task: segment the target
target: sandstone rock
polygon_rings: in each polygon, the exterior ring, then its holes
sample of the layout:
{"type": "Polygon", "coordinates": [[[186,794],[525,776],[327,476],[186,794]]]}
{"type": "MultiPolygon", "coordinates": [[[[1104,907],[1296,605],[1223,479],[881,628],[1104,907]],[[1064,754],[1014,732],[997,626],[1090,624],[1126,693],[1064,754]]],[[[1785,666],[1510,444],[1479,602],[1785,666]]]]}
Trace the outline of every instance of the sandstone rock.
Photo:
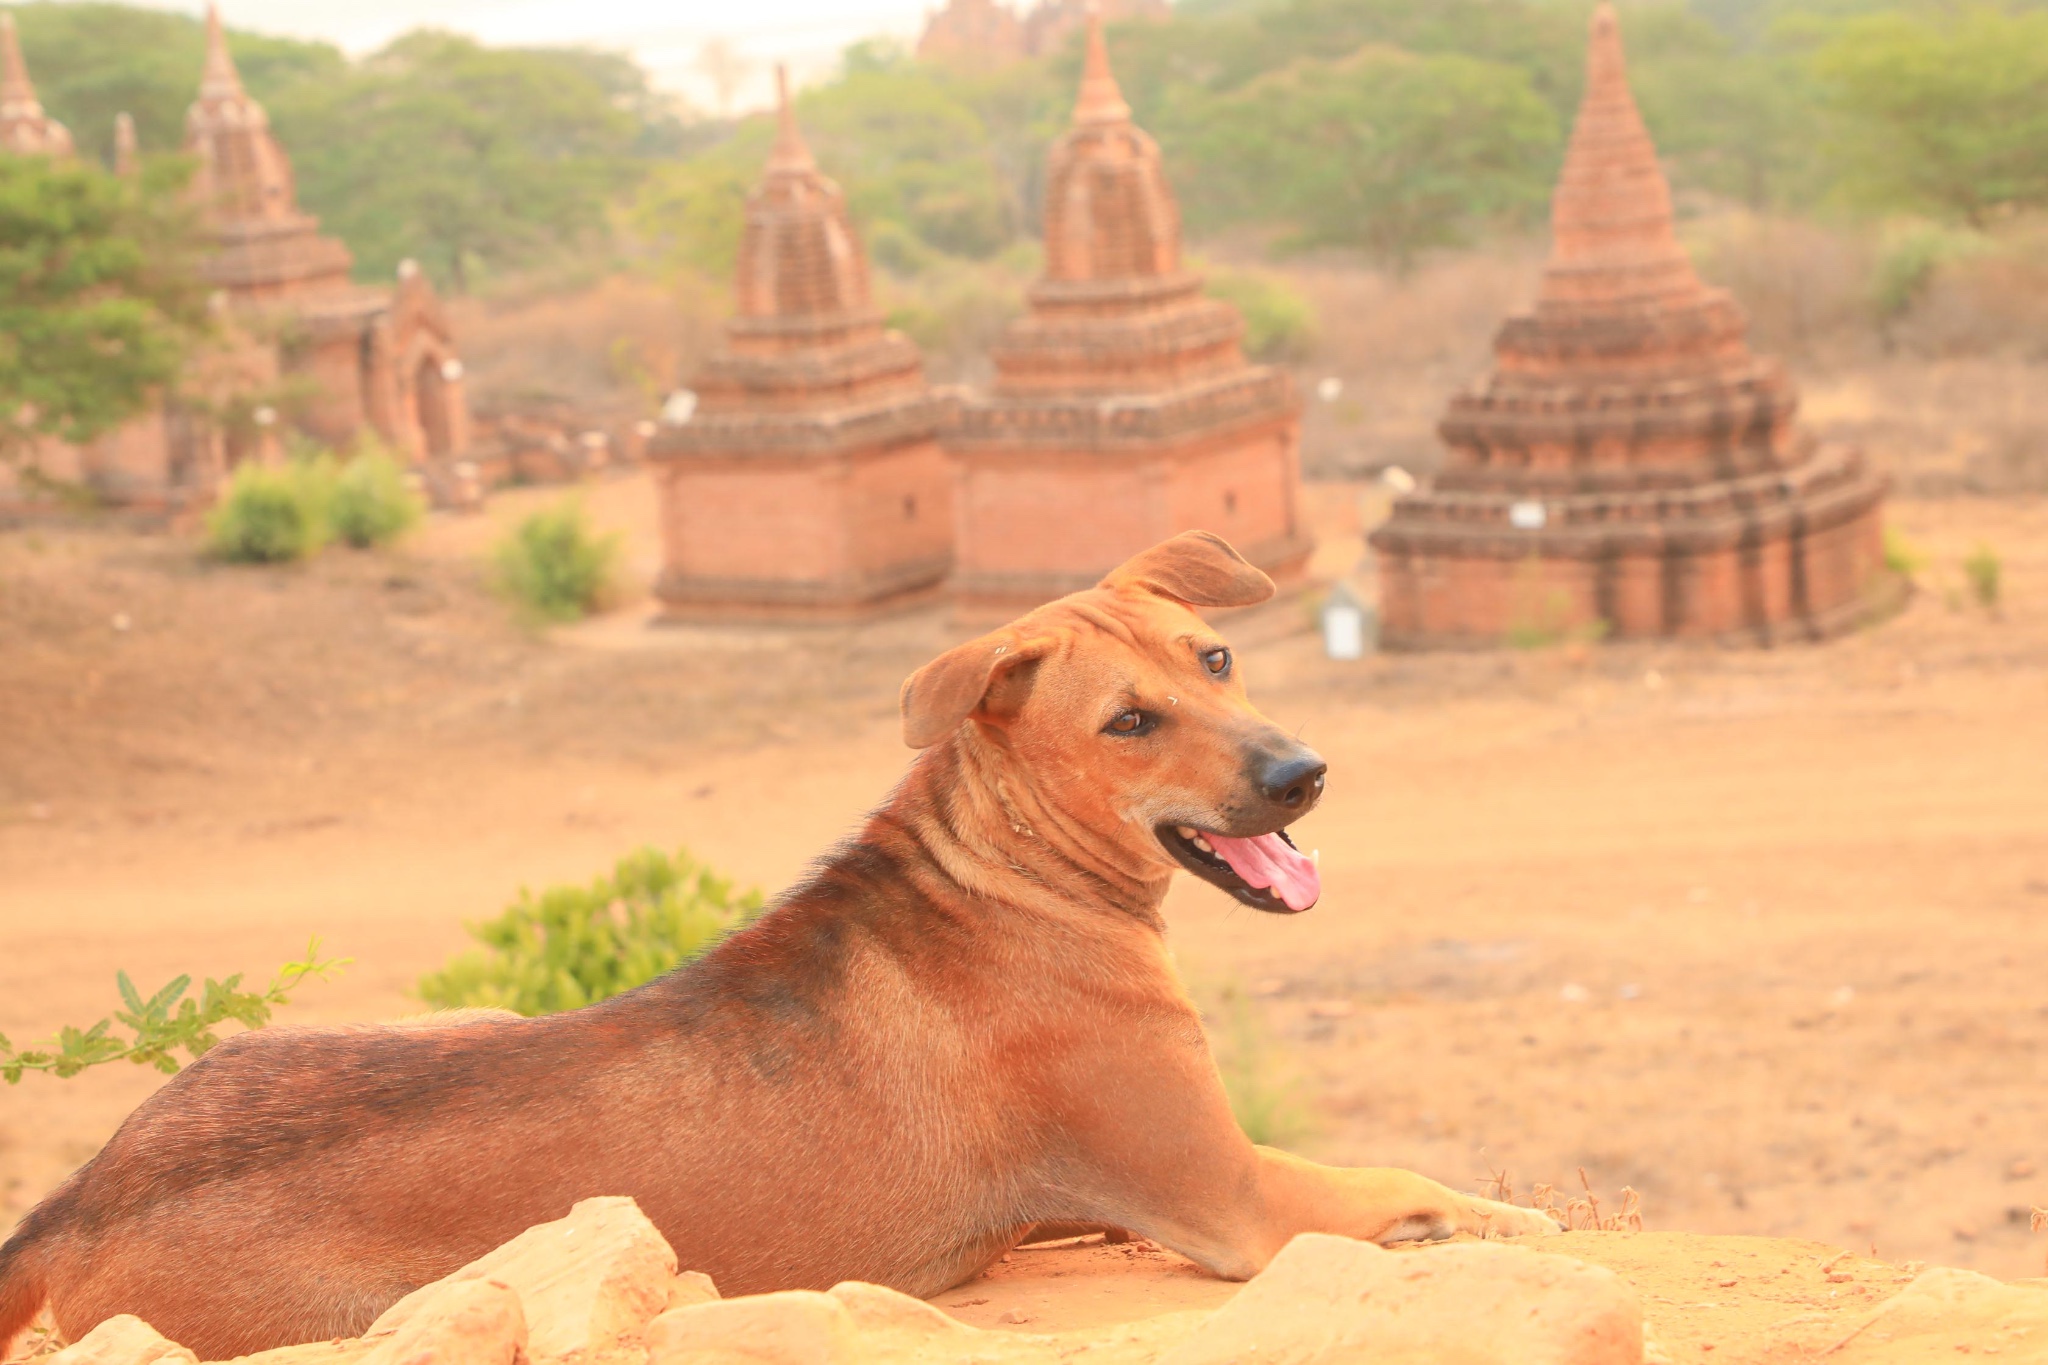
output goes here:
{"type": "Polygon", "coordinates": [[[334,1339],[281,1347],[236,1358],[221,1365],[354,1365],[378,1347],[378,1343],[361,1339],[334,1339]]]}
{"type": "Polygon", "coordinates": [[[362,1365],[527,1365],[528,1327],[518,1294],[502,1282],[494,1279],[443,1283],[438,1292],[418,1306],[394,1331],[384,1337],[361,1359],[362,1365]]]}
{"type": "Polygon", "coordinates": [[[1897,1365],[1978,1355],[1995,1355],[2001,1365],[2048,1365],[2048,1288],[2008,1284],[1965,1270],[1937,1269],[1920,1274],[1906,1289],[1884,1304],[1831,1351],[1830,1359],[1844,1365],[1897,1365]]]}
{"type": "Polygon", "coordinates": [[[1048,1340],[985,1332],[963,1325],[927,1303],[882,1286],[848,1281],[828,1292],[788,1291],[695,1305],[665,1313],[648,1327],[649,1365],[867,1365],[874,1362],[932,1365],[971,1359],[984,1362],[1053,1360],[1048,1340]]]}
{"type": "Polygon", "coordinates": [[[647,1328],[648,1365],[835,1365],[860,1358],[859,1331],[840,1302],[818,1291],[784,1291],[688,1306],[661,1314],[647,1328]]]}
{"type": "Polygon", "coordinates": [[[665,1307],[669,1310],[717,1300],[721,1297],[711,1277],[702,1272],[690,1271],[674,1276],[670,1282],[665,1307]]]}
{"type": "Polygon", "coordinates": [[[164,1337],[147,1323],[132,1315],[122,1314],[105,1320],[77,1342],[47,1358],[43,1365],[196,1365],[196,1357],[191,1351],[164,1337]]]}
{"type": "MultiPolygon", "coordinates": [[[[372,1340],[397,1332],[454,1286],[483,1279],[503,1283],[518,1295],[530,1335],[525,1347],[536,1365],[637,1365],[644,1358],[644,1328],[668,1307],[677,1277],[675,1256],[662,1237],[630,1198],[604,1197],[580,1201],[564,1219],[534,1227],[443,1280],[417,1290],[386,1310],[365,1336],[372,1340]]],[[[714,1291],[707,1280],[685,1292],[714,1291]]]]}
{"type": "Polygon", "coordinates": [[[1159,1358],[1159,1365],[1328,1365],[1369,1359],[1374,1365],[1639,1365],[1643,1358],[1642,1317],[1635,1292],[1610,1271],[1515,1245],[1474,1242],[1397,1253],[1342,1237],[1305,1233],[1288,1244],[1269,1266],[1188,1340],[1159,1358]]]}

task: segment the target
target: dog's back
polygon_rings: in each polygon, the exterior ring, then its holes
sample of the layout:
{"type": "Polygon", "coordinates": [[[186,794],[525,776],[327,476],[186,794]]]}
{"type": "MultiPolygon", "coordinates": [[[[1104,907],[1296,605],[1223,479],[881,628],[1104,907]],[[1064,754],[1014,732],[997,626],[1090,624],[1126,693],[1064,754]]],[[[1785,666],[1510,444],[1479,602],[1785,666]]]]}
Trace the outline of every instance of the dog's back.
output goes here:
{"type": "Polygon", "coordinates": [[[230,1038],[138,1107],[103,1150],[33,1211],[0,1251],[0,1343],[11,1341],[47,1299],[68,1331],[129,1311],[210,1358],[362,1331],[387,1304],[591,1195],[634,1196],[686,1262],[733,1292],[869,1278],[931,1293],[967,1272],[931,1245],[957,1243],[968,1261],[1028,1218],[977,1175],[1025,1159],[1031,1133],[999,1112],[955,1116],[954,1134],[999,1134],[998,1144],[890,1142],[889,1136],[927,1129],[941,1093],[959,1098],[988,1088],[989,1012],[976,1001],[981,934],[929,896],[930,869],[907,875],[900,829],[870,829],[871,838],[839,848],[773,910],[689,967],[607,1002],[568,1014],[318,1030],[270,1028],[230,1038]],[[800,1240],[762,1234],[782,1224],[806,1229],[800,1240]],[[904,1225],[929,1229],[923,1240],[893,1236],[904,1225]]]}

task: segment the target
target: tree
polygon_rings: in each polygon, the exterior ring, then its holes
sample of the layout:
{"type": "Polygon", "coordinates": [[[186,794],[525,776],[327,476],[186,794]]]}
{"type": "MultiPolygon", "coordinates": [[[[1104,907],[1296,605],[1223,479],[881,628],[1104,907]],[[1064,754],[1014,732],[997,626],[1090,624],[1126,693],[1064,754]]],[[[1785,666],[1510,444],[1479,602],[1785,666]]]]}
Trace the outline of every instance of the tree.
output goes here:
{"type": "MultiPolygon", "coordinates": [[[[125,5],[96,2],[24,5],[15,8],[24,54],[45,107],[68,125],[81,146],[105,157],[110,150],[115,114],[131,113],[143,151],[175,151],[183,144],[185,111],[196,96],[204,52],[204,27],[193,17],[125,5]]],[[[332,45],[229,31],[228,44],[249,91],[262,102],[301,80],[330,81],[341,78],[347,62],[332,45]]]]}
{"type": "Polygon", "coordinates": [[[1204,187],[1195,201],[1213,221],[1279,219],[1292,229],[1284,246],[1354,246],[1403,269],[1424,249],[1461,243],[1476,225],[1526,213],[1545,202],[1560,142],[1559,120],[1518,68],[1456,55],[1424,56],[1372,45],[1336,62],[1299,61],[1200,109],[1183,108],[1174,122],[1191,130],[1186,153],[1193,172],[1181,181],[1204,187]]]}
{"type": "MultiPolygon", "coordinates": [[[[985,258],[1017,239],[1024,223],[1016,189],[999,161],[1003,140],[994,138],[970,101],[972,91],[1003,90],[999,83],[966,87],[951,73],[861,45],[848,53],[848,69],[838,81],[797,98],[798,121],[821,170],[840,184],[874,261],[907,274],[936,256],[985,258]]],[[[722,280],[730,276],[740,237],[746,191],[760,176],[773,136],[773,118],[758,115],[738,123],[724,141],[689,158],[655,168],[637,190],[627,218],[636,235],[654,245],[664,263],[722,280]]],[[[1043,161],[1044,140],[1031,149],[1043,161]]]]}
{"type": "Polygon", "coordinates": [[[933,249],[956,256],[985,257],[1012,240],[1019,229],[1013,203],[997,173],[988,128],[937,69],[922,63],[887,71],[852,70],[832,85],[807,94],[798,104],[805,134],[822,167],[846,189],[850,210],[862,223],[895,222],[933,249]]]}
{"type": "Polygon", "coordinates": [[[387,277],[402,257],[416,257],[442,282],[466,291],[479,269],[502,271],[530,266],[572,250],[601,233],[609,198],[639,177],[634,151],[641,127],[583,53],[488,48],[461,36],[422,29],[397,40],[337,80],[296,83],[273,100],[269,111],[280,138],[294,159],[301,200],[350,245],[365,276],[387,277]]]}
{"type": "Polygon", "coordinates": [[[19,460],[42,438],[82,445],[137,415],[178,376],[192,338],[205,324],[204,292],[196,275],[193,231],[177,200],[186,167],[158,163],[139,181],[118,179],[89,165],[22,156],[0,156],[0,459],[19,460]]]}
{"type": "Polygon", "coordinates": [[[707,155],[655,168],[637,190],[626,219],[634,233],[652,247],[663,269],[668,273],[691,272],[722,282],[730,279],[735,267],[749,178],[729,156],[707,155]]]}
{"type": "Polygon", "coordinates": [[[1841,167],[1843,192],[1871,208],[1931,211],[1981,228],[1995,211],[2048,206],[2048,27],[2048,12],[1974,8],[1943,18],[1913,13],[1872,14],[1844,22],[1813,58],[1815,70],[1839,119],[1831,150],[1841,167]]]}

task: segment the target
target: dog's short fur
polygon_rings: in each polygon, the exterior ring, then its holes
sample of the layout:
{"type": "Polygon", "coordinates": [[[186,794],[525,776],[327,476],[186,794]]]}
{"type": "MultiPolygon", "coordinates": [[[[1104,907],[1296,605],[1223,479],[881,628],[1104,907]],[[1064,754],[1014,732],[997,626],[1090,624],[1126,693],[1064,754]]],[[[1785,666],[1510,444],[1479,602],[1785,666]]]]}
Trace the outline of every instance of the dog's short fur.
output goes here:
{"type": "Polygon", "coordinates": [[[0,1250],[0,1356],[45,1304],[72,1337],[114,1313],[135,1313],[206,1360],[362,1331],[389,1303],[590,1195],[632,1195],[691,1269],[706,1271],[728,1295],[866,1279],[925,1296],[969,1278],[1043,1222],[1091,1222],[1135,1230],[1232,1279],[1253,1275],[1296,1233],[1317,1229],[1384,1241],[1548,1229],[1541,1215],[1465,1196],[1406,1171],[1328,1168],[1249,1143],[1233,1120],[1200,1024],[1165,951],[1160,905],[1173,871],[1185,865],[1262,909],[1288,907],[1171,847],[1176,826],[1238,837],[1270,834],[1306,811],[1321,792],[1320,760],[1254,711],[1219,639],[1190,606],[1241,606],[1269,597],[1272,584],[1216,537],[1191,532],[1136,557],[1105,581],[947,653],[914,675],[902,692],[906,739],[922,751],[888,800],[759,920],[687,967],[602,1004],[546,1018],[469,1018],[424,1026],[254,1030],[225,1042],[141,1105],[102,1151],[37,1207],[0,1250]]]}

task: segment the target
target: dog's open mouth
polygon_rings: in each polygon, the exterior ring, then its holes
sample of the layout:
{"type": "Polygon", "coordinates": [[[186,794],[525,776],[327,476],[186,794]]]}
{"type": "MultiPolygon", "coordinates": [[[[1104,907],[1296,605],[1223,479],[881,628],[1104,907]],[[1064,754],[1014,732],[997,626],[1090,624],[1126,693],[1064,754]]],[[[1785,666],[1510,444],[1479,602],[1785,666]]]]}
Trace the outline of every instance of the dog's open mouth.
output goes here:
{"type": "Polygon", "coordinates": [[[1297,913],[1311,908],[1321,896],[1318,864],[1299,850],[1284,829],[1250,838],[1230,837],[1183,825],[1159,827],[1158,836],[1185,868],[1252,907],[1274,913],[1297,913]]]}

